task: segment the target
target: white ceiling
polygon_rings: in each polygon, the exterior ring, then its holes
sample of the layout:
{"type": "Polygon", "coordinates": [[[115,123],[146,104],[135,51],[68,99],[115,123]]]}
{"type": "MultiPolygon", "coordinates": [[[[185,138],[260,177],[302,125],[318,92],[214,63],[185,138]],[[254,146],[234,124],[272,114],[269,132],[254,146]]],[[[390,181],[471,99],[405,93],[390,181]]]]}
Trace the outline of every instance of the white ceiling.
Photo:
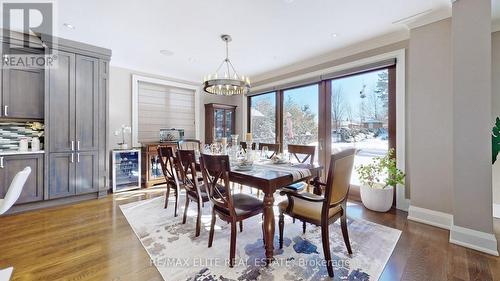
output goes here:
{"type": "Polygon", "coordinates": [[[214,71],[224,57],[224,45],[218,35],[225,33],[232,35],[233,41],[230,45],[230,57],[237,70],[244,75],[254,76],[341,48],[377,36],[406,29],[403,24],[393,24],[393,22],[430,9],[436,10],[450,5],[450,0],[256,0],[153,0],[146,1],[119,0],[65,0],[57,2],[57,14],[58,36],[112,49],[114,55],[110,64],[191,81],[200,81],[204,75],[214,71]],[[171,57],[160,54],[162,48],[174,52],[171,57]],[[72,24],[76,29],[65,28],[64,23],[72,24]]]}

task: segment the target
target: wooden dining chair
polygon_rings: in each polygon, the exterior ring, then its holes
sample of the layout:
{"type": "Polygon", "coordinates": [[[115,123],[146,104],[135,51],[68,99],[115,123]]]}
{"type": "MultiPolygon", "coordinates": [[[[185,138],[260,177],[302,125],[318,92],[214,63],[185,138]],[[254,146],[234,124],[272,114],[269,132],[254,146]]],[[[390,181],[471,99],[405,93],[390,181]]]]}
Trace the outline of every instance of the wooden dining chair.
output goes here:
{"type": "Polygon", "coordinates": [[[202,207],[204,206],[204,203],[209,201],[208,195],[204,186],[203,182],[199,182],[199,178],[197,174],[196,165],[196,158],[194,150],[177,150],[177,157],[183,180],[186,191],[186,199],[184,212],[183,219],[182,223],[185,224],[187,219],[187,213],[189,206],[190,201],[196,202],[197,206],[197,213],[196,226],[195,237],[200,236],[202,207]]]}
{"type": "Polygon", "coordinates": [[[178,175],[179,175],[177,160],[174,155],[173,148],[164,146],[158,146],[158,154],[161,167],[166,181],[167,187],[165,202],[164,208],[167,209],[171,188],[174,192],[175,198],[174,216],[177,217],[178,206],[180,194],[180,183],[178,175]]]}
{"type": "Polygon", "coordinates": [[[329,225],[333,223],[340,218],[342,232],[348,253],[352,254],[351,248],[348,235],[346,210],[347,198],[350,185],[350,181],[356,149],[348,149],[332,155],[326,183],[318,183],[325,187],[325,197],[306,192],[302,193],[293,192],[288,190],[282,190],[281,194],[287,196],[287,199],[279,203],[279,242],[280,250],[283,246],[284,214],[289,216],[321,227],[323,249],[327,266],[329,276],[334,277],[329,241],[329,225]]]}
{"type": "Polygon", "coordinates": [[[309,160],[309,164],[313,164],[314,162],[316,146],[300,145],[296,145],[288,144],[288,153],[295,158],[295,160],[299,163],[306,163],[308,159],[309,160]]]}
{"type": "MultiPolygon", "coordinates": [[[[242,141],[241,140],[240,144],[243,150],[246,152],[247,148],[247,143],[242,141]]],[[[252,148],[250,149],[255,150],[256,144],[257,143],[252,143],[252,148]]]]}
{"type": "Polygon", "coordinates": [[[224,221],[231,224],[230,253],[230,267],[234,267],[234,262],[236,247],[237,222],[240,222],[240,232],[243,226],[242,222],[246,219],[263,213],[263,202],[253,196],[242,193],[232,194],[230,187],[229,177],[230,167],[228,155],[211,155],[201,154],[200,163],[205,185],[207,188],[209,198],[213,205],[212,212],[212,217],[210,229],[208,247],[212,247],[214,235],[214,229],[217,216],[224,221]],[[218,182],[222,182],[224,188],[226,192],[223,194],[218,187],[218,182]]]}
{"type": "Polygon", "coordinates": [[[201,147],[202,145],[200,140],[194,139],[185,139],[178,142],[178,148],[182,150],[196,150],[201,151],[201,147]]]}
{"type": "Polygon", "coordinates": [[[280,152],[280,144],[278,143],[274,144],[270,143],[259,143],[259,150],[261,150],[265,147],[268,147],[269,151],[274,153],[268,156],[270,157],[274,157],[273,156],[280,152]]]}
{"type": "MultiPolygon", "coordinates": [[[[312,164],[314,163],[315,154],[316,146],[299,145],[295,145],[289,144],[288,147],[288,152],[293,162],[312,164]]],[[[310,187],[307,182],[309,179],[304,180],[306,181],[295,183],[284,188],[297,192],[303,191],[306,187],[310,187]]]]}

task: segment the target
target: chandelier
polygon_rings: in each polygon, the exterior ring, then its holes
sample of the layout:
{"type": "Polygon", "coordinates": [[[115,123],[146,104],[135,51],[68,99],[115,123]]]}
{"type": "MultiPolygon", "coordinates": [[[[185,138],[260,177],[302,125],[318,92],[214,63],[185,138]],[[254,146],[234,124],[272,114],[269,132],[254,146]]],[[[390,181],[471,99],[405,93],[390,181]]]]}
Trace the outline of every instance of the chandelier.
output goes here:
{"type": "Polygon", "coordinates": [[[248,77],[239,76],[234,67],[229,59],[228,54],[228,44],[232,39],[230,35],[221,35],[221,39],[226,43],[226,58],[222,62],[217,69],[214,74],[211,74],[205,77],[203,83],[205,92],[216,95],[230,96],[235,95],[248,93],[250,89],[250,82],[248,77]],[[224,73],[219,73],[222,69],[224,73]]]}

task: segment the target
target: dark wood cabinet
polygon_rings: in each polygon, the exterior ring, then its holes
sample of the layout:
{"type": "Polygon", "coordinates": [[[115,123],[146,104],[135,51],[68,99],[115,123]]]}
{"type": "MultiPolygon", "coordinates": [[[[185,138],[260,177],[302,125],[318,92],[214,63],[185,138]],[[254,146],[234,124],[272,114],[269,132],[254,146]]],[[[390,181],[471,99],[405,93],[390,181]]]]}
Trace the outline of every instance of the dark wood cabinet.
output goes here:
{"type": "Polygon", "coordinates": [[[154,185],[160,184],[164,184],[166,182],[163,173],[160,162],[159,156],[157,151],[158,147],[172,147],[174,150],[174,154],[176,151],[178,146],[178,142],[163,142],[161,143],[149,143],[143,144],[141,155],[141,160],[142,182],[144,187],[150,187],[154,185]]]}
{"type": "Polygon", "coordinates": [[[210,143],[221,138],[228,138],[235,133],[235,128],[236,106],[230,105],[210,103],[211,104],[205,104],[205,143],[209,144],[210,143]]]}
{"type": "MultiPolygon", "coordinates": [[[[39,119],[44,119],[44,87],[45,81],[43,69],[27,68],[4,68],[2,71],[2,86],[1,90],[2,104],[0,117],[5,118],[39,119]]],[[[32,54],[37,54],[37,52],[28,50],[25,50],[21,53],[32,54]]],[[[5,46],[4,44],[4,50],[8,50],[5,46]]],[[[22,52],[18,50],[17,52],[22,52]]]]}
{"type": "Polygon", "coordinates": [[[16,155],[0,156],[0,198],[4,197],[12,181],[18,172],[22,171],[26,167],[31,167],[31,172],[23,188],[23,190],[16,204],[20,204],[34,202],[43,200],[43,154],[27,154],[25,155],[16,155]]]}

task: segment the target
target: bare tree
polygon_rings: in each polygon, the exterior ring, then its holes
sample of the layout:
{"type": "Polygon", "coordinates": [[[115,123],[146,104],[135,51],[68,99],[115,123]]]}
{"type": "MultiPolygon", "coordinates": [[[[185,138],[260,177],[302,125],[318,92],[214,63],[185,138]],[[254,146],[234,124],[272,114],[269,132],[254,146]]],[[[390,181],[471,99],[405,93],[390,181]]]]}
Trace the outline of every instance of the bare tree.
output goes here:
{"type": "Polygon", "coordinates": [[[381,101],[379,97],[374,90],[367,95],[367,97],[368,105],[370,114],[372,119],[376,120],[380,120],[381,116],[380,115],[380,110],[383,105],[382,106],[381,101]]]}
{"type": "Polygon", "coordinates": [[[344,95],[343,88],[344,87],[340,86],[336,88],[334,88],[332,99],[332,120],[335,126],[335,129],[338,130],[340,126],[346,110],[346,103],[344,100],[344,95]]]}

